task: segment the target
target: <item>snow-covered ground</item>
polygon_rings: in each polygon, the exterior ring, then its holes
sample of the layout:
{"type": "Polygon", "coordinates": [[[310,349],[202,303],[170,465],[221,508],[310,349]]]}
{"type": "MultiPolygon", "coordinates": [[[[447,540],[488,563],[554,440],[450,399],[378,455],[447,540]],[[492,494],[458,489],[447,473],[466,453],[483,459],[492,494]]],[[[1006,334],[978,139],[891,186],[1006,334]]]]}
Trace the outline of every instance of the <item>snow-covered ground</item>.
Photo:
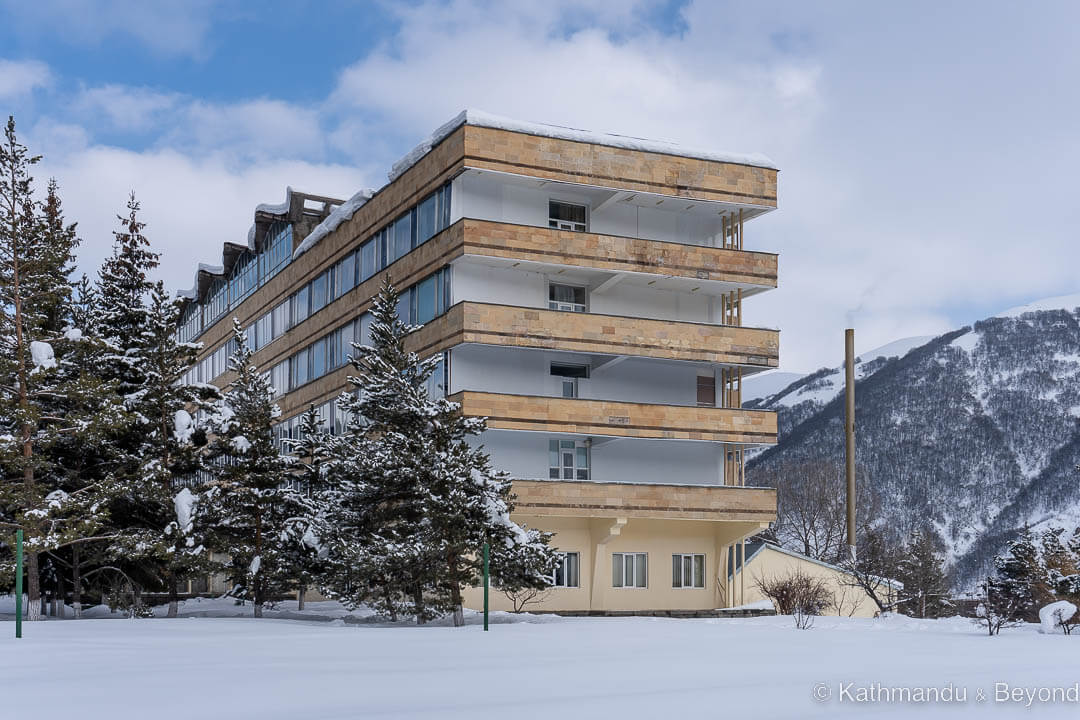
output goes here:
{"type": "MultiPolygon", "coordinates": [[[[0,677],[4,677],[3,717],[55,716],[94,719],[136,715],[157,720],[185,719],[340,720],[364,717],[407,718],[775,718],[949,715],[969,717],[996,716],[1078,717],[1080,704],[1066,700],[1044,703],[1036,699],[1040,688],[1073,688],[1079,679],[1080,637],[1039,635],[1035,625],[1005,631],[989,639],[967,620],[915,621],[900,617],[872,620],[823,617],[809,630],[796,630],[790,618],[683,620],[646,618],[566,618],[499,615],[486,634],[473,613],[466,628],[394,626],[378,623],[345,624],[341,607],[321,603],[305,613],[330,621],[197,617],[180,619],[52,621],[25,625],[24,639],[15,644],[12,622],[0,623],[0,677]],[[948,688],[968,694],[965,702],[855,702],[859,690],[879,682],[883,688],[948,688]],[[1029,710],[1027,700],[996,702],[995,682],[1037,693],[1029,710]]],[[[229,613],[228,600],[186,604],[184,613],[229,613]]]]}

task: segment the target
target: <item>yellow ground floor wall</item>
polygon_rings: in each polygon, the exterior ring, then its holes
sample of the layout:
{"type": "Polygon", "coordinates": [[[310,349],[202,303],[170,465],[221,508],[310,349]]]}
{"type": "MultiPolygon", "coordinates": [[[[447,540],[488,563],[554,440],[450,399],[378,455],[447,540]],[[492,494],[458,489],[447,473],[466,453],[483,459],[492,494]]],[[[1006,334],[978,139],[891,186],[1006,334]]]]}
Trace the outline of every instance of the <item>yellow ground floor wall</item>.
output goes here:
{"type": "MultiPolygon", "coordinates": [[[[728,603],[716,579],[726,577],[725,559],[728,545],[759,531],[759,523],[681,520],[545,517],[514,517],[517,522],[554,533],[551,545],[561,552],[577,552],[579,556],[579,586],[574,588],[552,588],[524,609],[528,611],[592,611],[701,610],[725,607],[728,603]],[[647,588],[613,588],[612,554],[625,553],[647,553],[647,588]],[[673,588],[672,556],[676,554],[705,554],[704,588],[673,588]]],[[[493,588],[490,593],[490,605],[493,610],[513,610],[512,602],[506,595],[493,588]]],[[[480,609],[483,603],[481,588],[468,588],[464,598],[466,607],[480,609]]]]}
{"type": "MultiPolygon", "coordinates": [[[[767,545],[746,563],[745,591],[745,603],[752,603],[767,599],[756,586],[759,579],[772,579],[785,577],[796,571],[824,581],[833,595],[833,604],[824,614],[855,617],[873,617],[878,611],[878,606],[862,588],[849,586],[850,580],[844,571],[795,555],[790,555],[767,545]]],[[[741,586],[743,581],[741,569],[736,575],[736,584],[741,586]]],[[[884,585],[881,590],[882,595],[888,597],[891,591],[884,585]]]]}

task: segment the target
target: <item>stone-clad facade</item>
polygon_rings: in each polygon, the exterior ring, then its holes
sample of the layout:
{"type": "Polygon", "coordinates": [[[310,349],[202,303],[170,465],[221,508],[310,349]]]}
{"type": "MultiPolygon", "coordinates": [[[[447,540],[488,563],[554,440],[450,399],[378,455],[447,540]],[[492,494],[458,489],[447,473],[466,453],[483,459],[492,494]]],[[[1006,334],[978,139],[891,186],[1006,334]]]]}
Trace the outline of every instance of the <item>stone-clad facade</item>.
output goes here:
{"type": "Polygon", "coordinates": [[[741,378],[779,364],[779,331],[744,326],[743,307],[755,294],[777,287],[777,256],[745,248],[745,223],[776,207],[777,170],[768,163],[629,142],[622,138],[467,117],[415,153],[384,188],[350,202],[292,192],[282,206],[260,206],[248,244],[226,246],[223,268],[202,268],[186,308],[182,336],[203,343],[199,366],[188,379],[223,384],[230,378],[222,365],[234,316],[248,328],[256,364],[271,374],[283,414],[280,436],[295,435],[297,416],[315,404],[332,429],[336,421],[334,398],[347,388],[345,354],[352,342],[365,342],[371,300],[386,276],[405,294],[401,311],[420,328],[408,339],[412,350],[443,359],[432,389],[461,403],[463,413],[490,418],[482,441],[496,464],[515,476],[519,521],[555,532],[554,545],[566,554],[554,587],[537,609],[589,612],[713,608],[738,603],[738,589],[724,584],[730,549],[775,519],[775,491],[743,487],[742,456],[747,447],[776,442],[776,418],[770,413],[740,409],[741,378]],[[323,221],[333,228],[317,242],[302,242],[323,221]]]}

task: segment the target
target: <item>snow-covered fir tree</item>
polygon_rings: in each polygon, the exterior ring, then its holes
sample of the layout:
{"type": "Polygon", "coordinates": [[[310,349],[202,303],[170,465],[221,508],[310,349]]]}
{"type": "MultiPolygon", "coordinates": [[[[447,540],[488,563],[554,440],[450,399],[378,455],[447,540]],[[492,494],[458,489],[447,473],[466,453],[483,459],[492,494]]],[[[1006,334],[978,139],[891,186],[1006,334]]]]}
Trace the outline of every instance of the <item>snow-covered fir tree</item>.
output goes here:
{"type": "Polygon", "coordinates": [[[452,611],[456,624],[462,624],[461,595],[465,586],[477,583],[483,543],[491,543],[491,571],[497,587],[546,586],[556,557],[547,544],[550,535],[520,527],[509,518],[513,508],[509,477],[491,468],[489,457],[471,441],[485,429],[484,420],[463,417],[457,404],[429,394],[429,379],[439,359],[422,359],[405,349],[405,338],[412,329],[397,316],[398,293],[387,279],[372,307],[371,346],[354,345],[355,392],[341,395],[337,405],[351,416],[350,428],[329,471],[332,481],[328,537],[331,543],[329,591],[349,604],[367,603],[388,616],[414,615],[420,623],[452,611]]]}
{"type": "Polygon", "coordinates": [[[1052,591],[1048,583],[1047,575],[1041,561],[1036,540],[1029,528],[1025,528],[1016,539],[1008,543],[1005,553],[995,558],[994,562],[997,573],[997,583],[1000,591],[1010,599],[1018,617],[1028,621],[1036,621],[1038,608],[1052,600],[1052,591]]]}
{"type": "Polygon", "coordinates": [[[213,386],[184,384],[179,380],[195,361],[198,345],[178,342],[175,330],[179,314],[179,305],[168,297],[163,284],[158,281],[151,290],[146,326],[135,351],[140,360],[141,387],[127,398],[128,405],[138,419],[139,443],[131,449],[140,464],[127,492],[138,510],[138,523],[123,539],[132,552],[146,556],[162,570],[169,599],[168,616],[176,616],[179,581],[197,574],[205,574],[214,569],[205,546],[205,529],[196,522],[198,497],[181,484],[194,480],[205,467],[201,450],[206,444],[205,430],[197,425],[195,419],[201,410],[210,410],[212,402],[220,398],[220,393],[213,386]]]}
{"type": "Polygon", "coordinates": [[[938,541],[934,532],[924,529],[911,534],[898,566],[898,578],[903,584],[903,592],[906,599],[898,608],[903,614],[920,618],[938,618],[955,614],[950,598],[949,580],[945,570],[944,556],[938,549],[938,541]]]}
{"type": "Polygon", "coordinates": [[[71,285],[69,281],[77,239],[74,225],[65,223],[56,184],[50,182],[44,203],[35,199],[30,171],[37,160],[17,138],[14,120],[9,117],[0,151],[0,322],[0,387],[0,461],[3,471],[0,487],[0,525],[4,532],[4,543],[10,563],[13,533],[18,528],[25,532],[27,588],[29,597],[28,620],[40,619],[40,555],[70,547],[77,539],[94,536],[101,518],[85,511],[93,480],[72,457],[86,458],[81,446],[91,446],[117,417],[106,387],[87,370],[86,345],[78,330],[71,328],[71,285]]]}
{"type": "Polygon", "coordinates": [[[296,533],[300,541],[284,547],[285,563],[294,568],[297,587],[298,609],[303,611],[306,591],[319,585],[326,571],[326,549],[321,539],[326,523],[327,514],[325,505],[321,501],[327,497],[327,489],[329,462],[335,451],[334,437],[326,431],[324,419],[312,405],[302,416],[299,428],[299,438],[285,441],[286,446],[297,460],[297,465],[294,471],[294,479],[308,499],[306,516],[298,517],[296,533]]]}
{"type": "Polygon", "coordinates": [[[200,500],[198,520],[206,522],[216,548],[230,556],[234,585],[232,595],[253,601],[255,617],[262,617],[263,606],[296,586],[295,548],[304,542],[309,518],[316,514],[313,502],[294,477],[295,459],[281,452],[272,438],[272,424],[281,412],[274,402],[268,377],[253,365],[244,330],[235,318],[233,336],[237,349],[230,358],[229,367],[234,376],[211,420],[212,439],[209,445],[209,460],[214,463],[215,478],[200,500]]]}

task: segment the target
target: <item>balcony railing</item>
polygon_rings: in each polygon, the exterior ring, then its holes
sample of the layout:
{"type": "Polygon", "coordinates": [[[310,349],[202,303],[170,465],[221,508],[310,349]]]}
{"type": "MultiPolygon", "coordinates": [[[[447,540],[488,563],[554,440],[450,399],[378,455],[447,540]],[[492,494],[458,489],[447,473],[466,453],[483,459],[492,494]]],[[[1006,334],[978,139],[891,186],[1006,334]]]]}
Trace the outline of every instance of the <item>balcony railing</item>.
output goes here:
{"type": "Polygon", "coordinates": [[[776,490],[771,488],[754,488],[708,485],[687,485],[652,483],[623,483],[576,481],[514,480],[513,489],[516,496],[516,513],[540,516],[711,520],[718,521],[772,522],[776,516],[776,490]]]}
{"type": "Polygon", "coordinates": [[[570,313],[541,309],[462,301],[409,337],[408,347],[425,356],[464,343],[596,354],[619,355],[734,365],[765,369],[778,367],[779,331],[773,330],[584,313],[570,313]]]}
{"type": "Polygon", "coordinates": [[[452,401],[460,402],[464,415],[488,418],[488,428],[621,437],[695,440],[746,444],[771,444],[776,442],[777,424],[774,412],[708,407],[696,407],[583,399],[574,399],[464,391],[451,396],[452,401]]]}

